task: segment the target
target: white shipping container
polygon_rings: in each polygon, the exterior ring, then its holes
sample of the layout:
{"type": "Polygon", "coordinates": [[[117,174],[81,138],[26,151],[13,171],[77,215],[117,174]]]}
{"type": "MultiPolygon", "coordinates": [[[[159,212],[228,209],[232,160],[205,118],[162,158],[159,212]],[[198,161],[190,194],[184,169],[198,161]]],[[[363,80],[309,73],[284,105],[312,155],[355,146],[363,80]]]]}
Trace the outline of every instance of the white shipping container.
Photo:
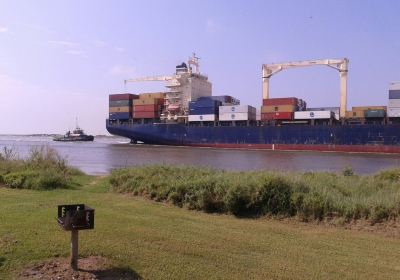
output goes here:
{"type": "Polygon", "coordinates": [[[338,107],[317,107],[315,108],[307,108],[306,111],[332,111],[334,114],[334,118],[337,120],[341,119],[340,118],[340,108],[338,107]]]}
{"type": "Polygon", "coordinates": [[[389,90],[400,90],[400,81],[394,81],[396,82],[391,82],[390,87],[389,85],[389,90]]]}
{"type": "Polygon", "coordinates": [[[252,120],[256,120],[256,115],[252,113],[220,113],[219,116],[219,120],[222,121],[243,121],[252,120]]]}
{"type": "Polygon", "coordinates": [[[295,112],[294,113],[294,119],[329,119],[332,117],[333,113],[330,111],[297,111],[295,112]]]}
{"type": "Polygon", "coordinates": [[[388,110],[387,114],[389,118],[396,117],[400,117],[400,107],[398,108],[388,108],[388,110]]]}
{"type": "Polygon", "coordinates": [[[191,122],[209,121],[215,121],[216,119],[216,115],[214,114],[207,114],[203,115],[189,115],[188,117],[188,121],[191,122]]]}
{"type": "Polygon", "coordinates": [[[400,99],[389,99],[388,107],[391,108],[400,108],[400,99]]]}
{"type": "Polygon", "coordinates": [[[247,105],[237,105],[233,106],[220,106],[219,108],[219,112],[222,113],[237,113],[256,112],[256,110],[254,107],[247,105]]]}

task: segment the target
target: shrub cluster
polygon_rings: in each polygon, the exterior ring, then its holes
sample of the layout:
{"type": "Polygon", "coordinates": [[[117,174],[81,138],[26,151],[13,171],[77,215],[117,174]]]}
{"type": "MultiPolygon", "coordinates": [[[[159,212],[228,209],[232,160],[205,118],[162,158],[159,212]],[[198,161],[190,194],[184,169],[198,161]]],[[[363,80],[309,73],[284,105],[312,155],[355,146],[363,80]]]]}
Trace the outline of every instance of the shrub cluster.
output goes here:
{"type": "Polygon", "coordinates": [[[398,218],[400,211],[400,170],[391,170],[382,172],[374,176],[359,176],[347,173],[340,175],[329,173],[283,173],[256,171],[252,172],[232,172],[193,167],[172,167],[161,165],[114,170],[110,177],[110,184],[113,191],[146,196],[157,201],[168,201],[178,206],[209,212],[231,213],[238,216],[261,216],[265,215],[284,216],[297,216],[304,220],[318,220],[341,217],[348,221],[354,219],[366,219],[376,222],[398,218]]]}
{"type": "Polygon", "coordinates": [[[11,188],[44,189],[50,189],[68,187],[69,183],[69,178],[73,175],[82,174],[79,170],[69,167],[65,159],[60,156],[54,149],[46,146],[42,146],[31,149],[29,156],[25,159],[19,159],[17,154],[6,146],[0,153],[0,184],[4,185],[11,188]]]}

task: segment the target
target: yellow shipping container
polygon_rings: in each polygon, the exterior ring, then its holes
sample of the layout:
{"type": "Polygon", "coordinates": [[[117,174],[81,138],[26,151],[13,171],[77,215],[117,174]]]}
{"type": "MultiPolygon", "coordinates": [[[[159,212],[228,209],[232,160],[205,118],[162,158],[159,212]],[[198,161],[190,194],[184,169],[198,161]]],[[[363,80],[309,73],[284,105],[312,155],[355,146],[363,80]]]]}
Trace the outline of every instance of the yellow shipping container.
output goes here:
{"type": "Polygon", "coordinates": [[[355,106],[357,107],[352,107],[352,111],[357,111],[374,110],[383,110],[387,111],[387,107],[385,106],[355,106]]]}
{"type": "Polygon", "coordinates": [[[153,93],[143,93],[139,95],[139,99],[151,99],[149,98],[156,99],[165,98],[165,92],[155,92],[153,93]]]}
{"type": "Polygon", "coordinates": [[[364,118],[365,114],[364,110],[354,110],[352,111],[347,111],[346,114],[346,118],[364,118]]]}
{"type": "Polygon", "coordinates": [[[131,107],[129,106],[124,106],[122,107],[109,107],[109,112],[112,113],[119,113],[117,112],[125,113],[129,113],[131,111],[131,107]]]}
{"type": "Polygon", "coordinates": [[[164,99],[156,98],[141,98],[139,99],[133,100],[133,105],[163,105],[164,101],[164,99]]]}
{"type": "Polygon", "coordinates": [[[261,113],[266,113],[283,112],[295,112],[296,107],[292,105],[281,105],[279,106],[262,106],[261,109],[261,113]]]}

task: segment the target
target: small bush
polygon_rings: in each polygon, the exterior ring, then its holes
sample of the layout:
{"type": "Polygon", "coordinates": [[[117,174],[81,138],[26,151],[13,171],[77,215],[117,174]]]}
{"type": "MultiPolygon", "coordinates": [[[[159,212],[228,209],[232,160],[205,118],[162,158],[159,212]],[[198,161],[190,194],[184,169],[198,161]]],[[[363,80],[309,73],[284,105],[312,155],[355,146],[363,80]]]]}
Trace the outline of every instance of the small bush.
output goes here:
{"type": "Polygon", "coordinates": [[[343,176],[352,176],[354,175],[354,171],[352,167],[350,166],[346,166],[343,170],[342,172],[343,176]]]}
{"type": "Polygon", "coordinates": [[[0,182],[6,186],[12,188],[43,189],[48,189],[68,187],[71,183],[72,176],[78,176],[84,174],[76,168],[69,167],[65,158],[61,157],[54,149],[45,146],[43,147],[32,148],[27,159],[18,159],[17,154],[7,147],[0,154],[0,182]]]}
{"type": "Polygon", "coordinates": [[[383,221],[388,219],[389,217],[390,211],[387,206],[381,205],[376,205],[373,209],[371,216],[371,219],[373,223],[378,223],[383,222],[383,221]]]}

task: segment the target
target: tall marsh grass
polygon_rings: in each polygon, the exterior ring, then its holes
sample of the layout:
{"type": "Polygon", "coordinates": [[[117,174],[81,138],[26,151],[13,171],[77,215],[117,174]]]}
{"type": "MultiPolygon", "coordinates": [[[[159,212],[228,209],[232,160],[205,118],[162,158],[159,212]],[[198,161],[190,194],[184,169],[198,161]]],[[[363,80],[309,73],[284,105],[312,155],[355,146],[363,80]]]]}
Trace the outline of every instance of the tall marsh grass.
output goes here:
{"type": "Polygon", "coordinates": [[[83,174],[79,170],[69,167],[65,158],[61,157],[54,149],[46,146],[32,148],[27,159],[20,159],[15,151],[9,148],[5,147],[0,152],[0,184],[4,185],[11,188],[44,189],[66,188],[70,186],[70,180],[71,176],[79,175],[83,174]]]}
{"type": "Polygon", "coordinates": [[[229,213],[239,216],[259,216],[270,215],[284,217],[296,216],[306,221],[337,218],[341,218],[347,221],[361,219],[365,219],[375,222],[379,222],[398,218],[400,213],[400,170],[387,170],[371,176],[357,176],[349,172],[339,175],[332,173],[319,172],[295,173],[285,173],[258,171],[250,172],[232,172],[194,167],[174,167],[159,165],[114,170],[110,177],[110,184],[113,191],[145,196],[157,201],[166,201],[178,206],[209,212],[229,213]]]}

